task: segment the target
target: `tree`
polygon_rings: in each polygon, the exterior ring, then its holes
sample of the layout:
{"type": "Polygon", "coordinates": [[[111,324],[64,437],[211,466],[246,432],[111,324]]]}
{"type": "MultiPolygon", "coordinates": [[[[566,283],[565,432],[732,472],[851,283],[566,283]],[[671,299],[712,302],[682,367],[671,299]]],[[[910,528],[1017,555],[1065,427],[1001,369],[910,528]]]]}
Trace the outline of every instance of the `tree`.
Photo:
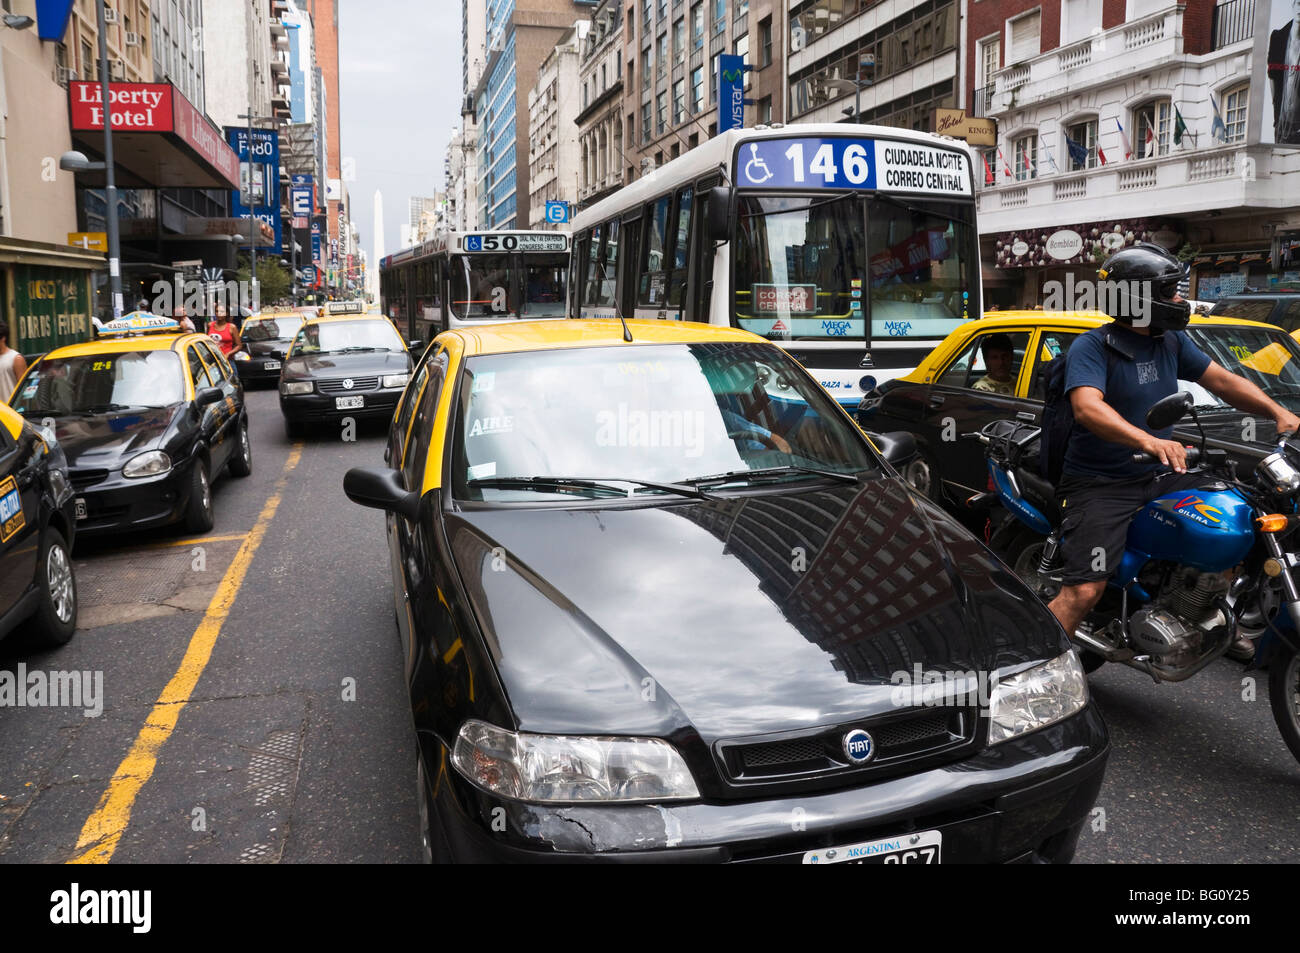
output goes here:
{"type": "MultiPolygon", "coordinates": [[[[264,257],[259,255],[257,266],[260,306],[266,308],[290,297],[290,277],[287,268],[280,265],[278,256],[264,257]]],[[[237,275],[241,284],[249,282],[250,278],[249,258],[241,254],[238,264],[237,275]]],[[[251,284],[249,290],[251,297],[251,284]]]]}

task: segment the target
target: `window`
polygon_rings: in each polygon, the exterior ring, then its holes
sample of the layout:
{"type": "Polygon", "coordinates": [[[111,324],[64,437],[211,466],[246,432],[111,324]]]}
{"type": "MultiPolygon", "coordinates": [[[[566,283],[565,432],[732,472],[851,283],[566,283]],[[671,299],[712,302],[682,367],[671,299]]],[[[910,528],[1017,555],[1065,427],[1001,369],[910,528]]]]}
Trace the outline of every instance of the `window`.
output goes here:
{"type": "Polygon", "coordinates": [[[936,382],[940,386],[974,389],[1013,397],[1015,384],[1029,344],[1029,332],[992,332],[979,335],[954,363],[950,365],[936,382]]]}
{"type": "Polygon", "coordinates": [[[212,382],[204,361],[196,345],[191,345],[187,351],[187,356],[191,378],[196,392],[207,387],[212,386],[212,382]]]}
{"type": "Polygon", "coordinates": [[[1050,362],[1064,355],[1077,337],[1079,333],[1047,329],[1042,332],[1037,350],[1037,361],[1031,373],[1029,390],[1027,395],[1030,400],[1041,401],[1045,400],[1045,393],[1050,362]]]}
{"type": "Polygon", "coordinates": [[[772,27],[771,16],[760,21],[759,28],[760,55],[759,68],[764,68],[772,64],[772,27]]]}
{"type": "Polygon", "coordinates": [[[446,349],[442,348],[428,363],[428,376],[410,428],[410,441],[402,461],[402,470],[406,489],[419,491],[423,485],[425,467],[433,437],[435,417],[449,360],[446,349]]]}
{"type": "Polygon", "coordinates": [[[1066,130],[1066,153],[1068,157],[1068,171],[1077,171],[1098,167],[1097,139],[1098,119],[1092,118],[1070,124],[1066,130]]]}
{"type": "MultiPolygon", "coordinates": [[[[737,38],[734,44],[733,53],[736,55],[741,56],[745,65],[750,65],[749,54],[749,38],[748,34],[744,34],[737,38]]],[[[750,71],[744,71],[744,88],[749,89],[752,83],[750,71]]]]}
{"type": "Polygon", "coordinates": [[[698,50],[703,48],[705,29],[704,4],[702,0],[692,7],[691,15],[692,27],[692,41],[691,45],[693,50],[698,50]]]}
{"type": "Polygon", "coordinates": [[[649,141],[652,135],[652,105],[648,100],[642,104],[641,129],[642,127],[642,142],[644,143],[649,141]]]}
{"type": "Polygon", "coordinates": [[[716,102],[717,95],[718,81],[719,54],[715,54],[711,59],[709,90],[709,99],[710,103],[716,102]]]}
{"type": "Polygon", "coordinates": [[[652,63],[652,49],[649,45],[643,50],[642,61],[642,84],[645,89],[650,89],[652,82],[651,61],[652,63]]]}
{"type": "Polygon", "coordinates": [[[693,188],[687,187],[678,191],[675,209],[677,225],[673,243],[673,267],[669,282],[669,304],[675,307],[681,306],[688,277],[687,265],[693,201],[693,188]]]}
{"type": "Polygon", "coordinates": [[[665,268],[665,251],[668,223],[670,196],[664,195],[649,206],[645,219],[646,235],[639,273],[639,288],[638,301],[647,305],[664,305],[667,292],[665,268]]]}
{"type": "Polygon", "coordinates": [[[977,180],[987,186],[992,186],[997,184],[1000,171],[996,145],[979,150],[983,161],[982,165],[975,169],[977,180]]]}
{"type": "Polygon", "coordinates": [[[1037,158],[1036,151],[1037,137],[1034,133],[1016,139],[1014,143],[1013,172],[1016,181],[1026,181],[1036,178],[1036,171],[1037,158]]]}
{"type": "Polygon", "coordinates": [[[82,75],[85,80],[94,80],[96,64],[91,45],[88,41],[83,41],[81,45],[82,69],[82,75]]]}
{"type": "Polygon", "coordinates": [[[673,85],[673,124],[678,125],[685,121],[686,117],[685,80],[678,80],[673,85]]]}
{"type": "Polygon", "coordinates": [[[1172,113],[1169,100],[1157,100],[1143,105],[1134,111],[1135,118],[1133,126],[1137,140],[1132,143],[1138,157],[1143,158],[1158,155],[1164,155],[1169,152],[1170,138],[1170,121],[1172,113]]]}
{"type": "Polygon", "coordinates": [[[685,56],[685,19],[679,18],[674,22],[673,29],[673,40],[674,62],[679,63],[684,62],[685,56]]]}
{"type": "Polygon", "coordinates": [[[666,33],[659,35],[657,43],[656,74],[657,78],[663,78],[666,74],[668,62],[668,38],[666,33]]]}
{"type": "Polygon", "coordinates": [[[660,91],[656,97],[656,135],[661,135],[666,131],[667,125],[667,93],[660,91]]]}
{"type": "Polygon", "coordinates": [[[1040,34],[1041,15],[1038,10],[1009,22],[1010,43],[1008,61],[1009,65],[1023,62],[1039,55],[1041,51],[1040,34]]]}
{"type": "Polygon", "coordinates": [[[1001,37],[994,37],[983,41],[979,45],[979,86],[990,91],[995,82],[995,74],[999,67],[999,62],[1001,47],[1001,37]]]}
{"type": "Polygon", "coordinates": [[[772,96],[766,96],[759,100],[757,115],[757,122],[761,124],[771,124],[772,120],[772,96]]]}
{"type": "Polygon", "coordinates": [[[1226,142],[1240,142],[1245,140],[1246,130],[1249,84],[1230,89],[1222,97],[1223,110],[1222,115],[1226,129],[1226,142]]]}
{"type": "Polygon", "coordinates": [[[703,67],[697,67],[692,73],[692,112],[697,113],[702,112],[705,107],[704,74],[703,67]]]}
{"type": "Polygon", "coordinates": [[[726,0],[713,0],[713,32],[717,34],[725,32],[726,18],[726,0]]]}

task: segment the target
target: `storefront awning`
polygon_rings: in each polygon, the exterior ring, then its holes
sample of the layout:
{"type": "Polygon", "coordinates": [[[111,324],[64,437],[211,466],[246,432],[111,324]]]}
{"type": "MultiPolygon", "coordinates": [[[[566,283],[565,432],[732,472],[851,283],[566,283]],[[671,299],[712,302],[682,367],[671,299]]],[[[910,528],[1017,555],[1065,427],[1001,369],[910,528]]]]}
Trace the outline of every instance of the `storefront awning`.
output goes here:
{"type": "Polygon", "coordinates": [[[1109,220],[1063,225],[1052,225],[982,236],[984,243],[993,238],[994,264],[997,269],[1075,265],[1095,267],[1111,254],[1140,242],[1152,242],[1172,251],[1182,244],[1183,225],[1176,220],[1139,218],[1124,220],[1109,220]]]}
{"type": "MultiPolygon", "coordinates": [[[[118,186],[126,188],[156,188],[177,187],[239,189],[239,159],[216,127],[170,83],[112,83],[111,87],[114,160],[118,186]]],[[[69,113],[74,146],[102,158],[104,151],[102,89],[98,82],[74,81],[69,84],[69,113]]],[[[79,184],[102,188],[104,173],[79,173],[79,184]]]]}

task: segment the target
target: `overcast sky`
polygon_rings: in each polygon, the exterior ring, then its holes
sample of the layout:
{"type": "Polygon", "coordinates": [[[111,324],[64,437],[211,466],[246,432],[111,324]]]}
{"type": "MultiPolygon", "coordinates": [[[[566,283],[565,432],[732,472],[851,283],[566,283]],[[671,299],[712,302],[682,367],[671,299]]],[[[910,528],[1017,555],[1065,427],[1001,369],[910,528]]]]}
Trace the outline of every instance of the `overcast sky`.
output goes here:
{"type": "Polygon", "coordinates": [[[339,36],[342,157],[354,160],[355,180],[347,183],[352,212],[366,255],[372,255],[374,192],[383,191],[385,255],[398,249],[399,226],[406,221],[408,200],[414,196],[431,196],[445,187],[444,157],[452,129],[460,122],[461,80],[461,4],[456,0],[341,0],[339,36]]]}

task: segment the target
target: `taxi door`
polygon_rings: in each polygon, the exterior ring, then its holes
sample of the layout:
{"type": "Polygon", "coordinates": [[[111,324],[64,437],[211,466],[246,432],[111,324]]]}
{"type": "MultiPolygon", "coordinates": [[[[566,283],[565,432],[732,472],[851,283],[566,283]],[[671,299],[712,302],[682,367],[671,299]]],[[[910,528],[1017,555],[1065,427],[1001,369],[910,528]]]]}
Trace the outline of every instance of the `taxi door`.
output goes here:
{"type": "Polygon", "coordinates": [[[218,385],[220,378],[214,368],[208,365],[212,354],[202,347],[202,342],[195,341],[186,346],[185,353],[186,364],[193,382],[199,420],[197,439],[207,448],[210,463],[209,478],[214,479],[229,455],[220,436],[222,401],[198,409],[197,398],[201,391],[218,385]]]}
{"type": "Polygon", "coordinates": [[[40,470],[45,458],[43,445],[31,427],[23,427],[17,438],[0,423],[0,618],[12,608],[33,581],[38,557],[40,526],[39,512],[41,491],[40,470]]]}
{"type": "Polygon", "coordinates": [[[243,403],[242,388],[230,364],[220,355],[218,350],[206,341],[199,341],[198,345],[208,365],[209,376],[215,386],[221,389],[223,400],[212,406],[216,416],[216,443],[211,450],[215,473],[218,458],[224,463],[235,455],[239,449],[238,431],[240,411],[243,403]]]}

